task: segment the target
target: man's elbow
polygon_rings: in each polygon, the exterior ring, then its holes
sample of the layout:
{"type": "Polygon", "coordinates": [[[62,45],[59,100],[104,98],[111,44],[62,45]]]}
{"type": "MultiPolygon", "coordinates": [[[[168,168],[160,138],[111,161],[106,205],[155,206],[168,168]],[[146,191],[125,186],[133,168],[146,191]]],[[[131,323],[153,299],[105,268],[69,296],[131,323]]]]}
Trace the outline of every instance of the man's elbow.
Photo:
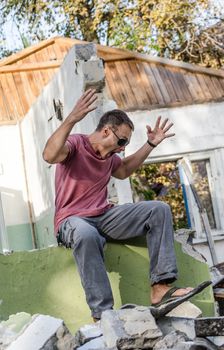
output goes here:
{"type": "Polygon", "coordinates": [[[43,152],[42,151],[42,156],[44,160],[45,161],[50,164],[54,164],[55,162],[55,160],[49,153],[45,148],[43,152]]]}
{"type": "Polygon", "coordinates": [[[125,179],[129,176],[126,171],[122,169],[122,171],[120,171],[114,174],[113,176],[118,179],[120,180],[124,180],[125,179]]]}

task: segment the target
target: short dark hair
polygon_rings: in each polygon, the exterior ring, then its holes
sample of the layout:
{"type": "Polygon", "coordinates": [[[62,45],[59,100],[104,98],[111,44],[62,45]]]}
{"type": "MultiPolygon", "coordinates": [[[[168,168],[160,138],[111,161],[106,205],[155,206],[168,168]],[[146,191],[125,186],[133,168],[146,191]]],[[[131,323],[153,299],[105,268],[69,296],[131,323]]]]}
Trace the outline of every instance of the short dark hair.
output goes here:
{"type": "Polygon", "coordinates": [[[96,129],[96,131],[101,131],[105,125],[109,125],[108,124],[114,127],[119,126],[123,124],[125,124],[129,126],[131,130],[134,130],[134,125],[130,118],[128,116],[124,111],[118,109],[114,109],[103,114],[103,115],[100,119],[98,125],[96,129]]]}

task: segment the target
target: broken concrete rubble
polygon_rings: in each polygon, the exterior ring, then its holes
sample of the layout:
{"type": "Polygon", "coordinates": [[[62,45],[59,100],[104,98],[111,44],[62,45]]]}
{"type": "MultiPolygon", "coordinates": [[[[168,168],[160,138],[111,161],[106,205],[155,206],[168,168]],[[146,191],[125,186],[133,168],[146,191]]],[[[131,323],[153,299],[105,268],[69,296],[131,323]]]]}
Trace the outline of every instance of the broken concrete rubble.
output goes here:
{"type": "Polygon", "coordinates": [[[5,350],[3,349],[12,350],[49,350],[53,349],[62,350],[72,350],[76,346],[74,337],[70,333],[62,320],[46,315],[33,315],[32,317],[28,314],[24,313],[20,313],[15,315],[12,315],[8,321],[4,321],[0,323],[1,334],[0,343],[0,350],[5,350]]]}
{"type": "Polygon", "coordinates": [[[117,347],[119,349],[146,349],[154,346],[155,340],[162,336],[162,333],[158,327],[148,307],[138,306],[133,309],[123,309],[116,311],[112,310],[108,310],[102,313],[101,325],[106,346],[109,348],[117,347]]]}
{"type": "Polygon", "coordinates": [[[224,339],[223,322],[223,317],[201,318],[199,309],[194,307],[189,301],[183,303],[181,307],[174,308],[171,314],[168,309],[167,315],[156,318],[151,314],[151,307],[132,305],[129,309],[127,304],[118,310],[108,310],[103,312],[101,320],[94,324],[82,326],[74,336],[70,333],[62,320],[45,315],[35,315],[31,317],[30,315],[23,313],[23,315],[18,314],[10,317],[10,321],[5,321],[0,324],[0,350],[100,350],[132,350],[169,349],[178,350],[223,349],[224,339]]]}

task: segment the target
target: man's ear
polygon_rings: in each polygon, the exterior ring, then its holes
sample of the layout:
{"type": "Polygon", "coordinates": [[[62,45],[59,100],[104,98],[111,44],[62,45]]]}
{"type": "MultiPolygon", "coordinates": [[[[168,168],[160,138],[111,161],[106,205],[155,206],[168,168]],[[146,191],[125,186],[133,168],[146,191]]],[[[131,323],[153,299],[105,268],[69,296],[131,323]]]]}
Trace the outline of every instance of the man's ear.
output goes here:
{"type": "Polygon", "coordinates": [[[109,135],[110,131],[109,127],[108,126],[104,126],[103,131],[103,137],[107,137],[109,135]]]}

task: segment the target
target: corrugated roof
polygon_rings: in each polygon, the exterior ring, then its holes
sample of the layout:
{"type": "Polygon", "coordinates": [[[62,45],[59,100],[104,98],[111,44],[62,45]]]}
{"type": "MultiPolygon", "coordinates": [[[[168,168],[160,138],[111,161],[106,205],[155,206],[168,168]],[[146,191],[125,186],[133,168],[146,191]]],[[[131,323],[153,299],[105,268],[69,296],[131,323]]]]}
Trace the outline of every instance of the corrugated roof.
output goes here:
{"type": "MultiPolygon", "coordinates": [[[[199,103],[224,100],[224,71],[205,68],[177,61],[154,57],[113,48],[97,45],[97,55],[105,61],[106,84],[109,93],[116,102],[118,107],[127,111],[133,110],[148,109],[199,103]]],[[[19,119],[23,118],[43,88],[59,68],[65,55],[74,44],[83,42],[77,40],[59,37],[46,40],[0,61],[0,124],[14,123],[19,119]]]]}

